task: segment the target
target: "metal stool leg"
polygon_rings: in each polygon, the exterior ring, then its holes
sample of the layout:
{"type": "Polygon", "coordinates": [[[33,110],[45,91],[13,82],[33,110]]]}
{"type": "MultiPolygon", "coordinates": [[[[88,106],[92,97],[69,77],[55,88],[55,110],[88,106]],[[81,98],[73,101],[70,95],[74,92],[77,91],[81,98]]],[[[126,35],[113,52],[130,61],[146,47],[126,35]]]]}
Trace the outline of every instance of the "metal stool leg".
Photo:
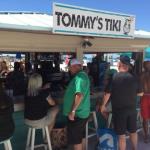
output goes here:
{"type": "Polygon", "coordinates": [[[26,150],[28,150],[29,146],[30,148],[31,140],[31,135],[32,129],[30,128],[29,127],[27,137],[26,150]]]}
{"type": "Polygon", "coordinates": [[[109,129],[112,121],[112,113],[109,113],[108,120],[108,125],[107,125],[108,127],[109,129]]]}
{"type": "Polygon", "coordinates": [[[35,130],[37,129],[33,128],[32,130],[31,141],[31,150],[34,150],[35,137],[35,130]]]}
{"type": "Polygon", "coordinates": [[[96,113],[94,110],[93,112],[91,112],[92,121],[94,122],[94,128],[95,126],[94,131],[95,132],[93,135],[93,133],[89,135],[88,128],[89,128],[88,124],[89,126],[89,120],[87,121],[86,126],[86,136],[85,143],[86,141],[85,145],[86,143],[85,147],[86,145],[86,150],[88,150],[88,138],[95,136],[98,128],[98,124],[97,120],[96,113]]]}
{"type": "Polygon", "coordinates": [[[12,150],[12,148],[10,140],[7,141],[8,149],[8,150],[12,150]]]}
{"type": "Polygon", "coordinates": [[[49,133],[48,126],[45,127],[46,134],[48,145],[48,149],[51,150],[52,150],[51,142],[49,133]]]}
{"type": "Polygon", "coordinates": [[[93,117],[94,121],[94,125],[96,130],[98,129],[98,124],[96,114],[95,110],[94,112],[92,112],[93,117]]]}
{"type": "Polygon", "coordinates": [[[7,142],[4,142],[4,149],[7,150],[8,150],[8,147],[7,142]]]}
{"type": "Polygon", "coordinates": [[[12,150],[12,148],[10,140],[8,140],[5,142],[4,143],[5,150],[12,150]]]}
{"type": "Polygon", "coordinates": [[[47,139],[46,138],[46,136],[45,132],[46,132],[44,128],[42,128],[42,130],[43,140],[47,139]]]}
{"type": "Polygon", "coordinates": [[[86,134],[85,145],[85,149],[88,150],[88,122],[87,120],[86,127],[86,134]]]}

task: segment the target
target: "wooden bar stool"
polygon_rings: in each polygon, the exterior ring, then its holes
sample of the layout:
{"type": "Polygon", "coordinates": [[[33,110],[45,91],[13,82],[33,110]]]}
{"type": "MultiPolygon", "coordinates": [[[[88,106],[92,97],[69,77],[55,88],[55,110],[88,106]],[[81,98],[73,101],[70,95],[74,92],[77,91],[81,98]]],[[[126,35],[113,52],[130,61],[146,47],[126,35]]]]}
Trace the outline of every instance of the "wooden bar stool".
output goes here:
{"type": "Polygon", "coordinates": [[[34,148],[40,147],[44,147],[45,150],[47,150],[47,144],[33,145],[35,144],[35,140],[36,130],[41,129],[42,131],[43,136],[43,140],[46,140],[48,144],[48,150],[52,150],[51,142],[49,133],[48,126],[46,126],[43,128],[36,128],[29,126],[29,128],[27,138],[26,150],[34,150],[34,148]]]}

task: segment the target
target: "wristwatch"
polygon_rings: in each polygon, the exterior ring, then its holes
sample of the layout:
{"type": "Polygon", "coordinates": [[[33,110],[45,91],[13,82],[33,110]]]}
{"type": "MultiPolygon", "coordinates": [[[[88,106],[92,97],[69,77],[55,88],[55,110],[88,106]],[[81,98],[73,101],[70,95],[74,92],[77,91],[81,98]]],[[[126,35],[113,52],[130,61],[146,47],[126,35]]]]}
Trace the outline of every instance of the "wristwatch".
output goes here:
{"type": "Polygon", "coordinates": [[[72,110],[72,113],[75,113],[75,110],[72,110]]]}

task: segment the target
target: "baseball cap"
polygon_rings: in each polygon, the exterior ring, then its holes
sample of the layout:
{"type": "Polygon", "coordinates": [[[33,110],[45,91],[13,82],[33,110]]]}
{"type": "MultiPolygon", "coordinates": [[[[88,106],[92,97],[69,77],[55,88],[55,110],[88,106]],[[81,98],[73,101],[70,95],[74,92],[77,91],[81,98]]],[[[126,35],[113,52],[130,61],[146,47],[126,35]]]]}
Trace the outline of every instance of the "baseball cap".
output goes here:
{"type": "Polygon", "coordinates": [[[78,59],[74,58],[72,59],[71,59],[68,65],[70,66],[77,65],[81,65],[81,63],[78,59]]]}
{"type": "Polygon", "coordinates": [[[126,55],[121,55],[120,58],[120,60],[122,63],[130,66],[132,64],[130,62],[130,58],[126,55]]]}

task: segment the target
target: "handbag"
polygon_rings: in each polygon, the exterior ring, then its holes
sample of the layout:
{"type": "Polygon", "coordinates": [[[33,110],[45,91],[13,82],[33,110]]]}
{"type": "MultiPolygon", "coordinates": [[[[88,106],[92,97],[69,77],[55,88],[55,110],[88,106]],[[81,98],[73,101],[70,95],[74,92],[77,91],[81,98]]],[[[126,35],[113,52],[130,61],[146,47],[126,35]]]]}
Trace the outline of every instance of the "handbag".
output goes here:
{"type": "Polygon", "coordinates": [[[59,150],[67,147],[67,131],[66,127],[62,127],[64,128],[53,128],[51,132],[51,142],[53,150],[59,150]]]}
{"type": "Polygon", "coordinates": [[[98,141],[97,148],[95,149],[100,150],[118,150],[118,138],[116,134],[113,129],[105,128],[103,129],[98,129],[97,133],[98,137],[98,141]]]}

